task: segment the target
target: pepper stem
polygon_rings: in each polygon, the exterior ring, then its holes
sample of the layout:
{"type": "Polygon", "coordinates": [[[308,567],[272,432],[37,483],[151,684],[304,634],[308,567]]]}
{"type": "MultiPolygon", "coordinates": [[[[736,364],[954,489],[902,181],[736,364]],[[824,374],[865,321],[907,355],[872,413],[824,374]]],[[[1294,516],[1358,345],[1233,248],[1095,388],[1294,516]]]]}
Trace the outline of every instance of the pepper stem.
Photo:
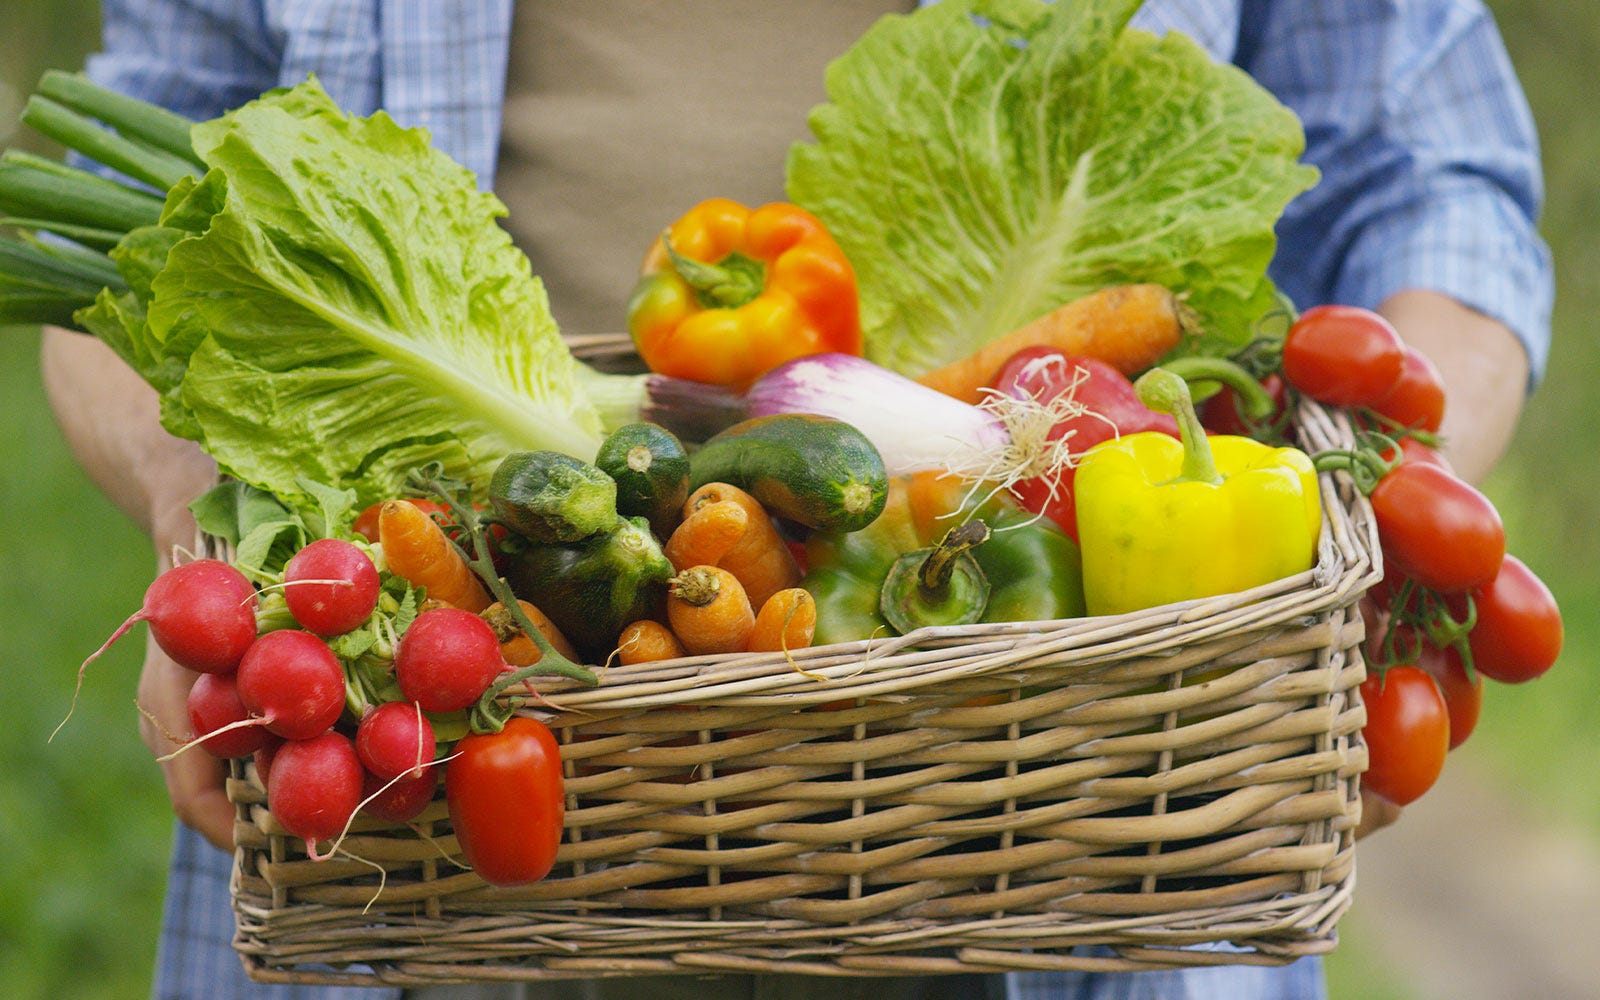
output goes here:
{"type": "Polygon", "coordinates": [[[736,308],[753,300],[761,294],[765,284],[765,269],[761,262],[737,253],[730,253],[717,264],[706,263],[682,255],[674,248],[669,233],[664,233],[660,239],[677,275],[695,290],[698,301],[704,308],[736,308]]]}
{"type": "Polygon", "coordinates": [[[1244,366],[1227,359],[1196,355],[1164,361],[1163,368],[1178,375],[1188,383],[1203,382],[1216,382],[1231,388],[1240,402],[1244,416],[1259,422],[1273,416],[1277,404],[1262,385],[1244,366]]]}
{"type": "Polygon", "coordinates": [[[932,549],[918,570],[918,586],[927,593],[940,593],[948,586],[956,558],[990,538],[990,529],[984,521],[975,519],[950,530],[939,544],[932,549]]]}
{"type": "Polygon", "coordinates": [[[1140,401],[1150,409],[1172,415],[1177,422],[1184,452],[1184,457],[1178,480],[1221,484],[1223,479],[1218,472],[1209,440],[1194,407],[1187,383],[1182,377],[1161,367],[1155,367],[1140,376],[1135,385],[1140,401]]]}

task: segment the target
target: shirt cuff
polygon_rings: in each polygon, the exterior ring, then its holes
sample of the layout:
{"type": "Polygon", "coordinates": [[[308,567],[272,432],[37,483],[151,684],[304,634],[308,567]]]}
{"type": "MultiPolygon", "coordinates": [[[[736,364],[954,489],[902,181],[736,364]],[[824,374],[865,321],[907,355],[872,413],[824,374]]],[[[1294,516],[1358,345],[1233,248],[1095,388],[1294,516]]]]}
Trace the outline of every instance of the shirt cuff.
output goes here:
{"type": "Polygon", "coordinates": [[[1526,350],[1530,366],[1529,393],[1544,377],[1548,360],[1553,289],[1549,250],[1525,215],[1508,197],[1494,189],[1463,185],[1427,202],[1393,207],[1364,225],[1345,258],[1333,301],[1373,308],[1398,291],[1421,288],[1442,293],[1507,325],[1526,350]]]}

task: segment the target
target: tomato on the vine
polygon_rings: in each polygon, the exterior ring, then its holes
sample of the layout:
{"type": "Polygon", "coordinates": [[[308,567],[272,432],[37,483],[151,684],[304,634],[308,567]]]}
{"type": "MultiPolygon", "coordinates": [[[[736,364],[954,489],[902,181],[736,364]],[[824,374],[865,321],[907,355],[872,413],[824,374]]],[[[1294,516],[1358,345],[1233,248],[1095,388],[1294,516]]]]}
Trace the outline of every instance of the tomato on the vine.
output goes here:
{"type": "Polygon", "coordinates": [[[484,880],[498,887],[538,882],[552,869],[562,834],[565,802],[560,749],[551,731],[537,720],[516,715],[497,733],[470,733],[457,743],[445,777],[448,812],[465,859],[484,880]]]}
{"type": "Polygon", "coordinates": [[[1289,383],[1304,394],[1330,405],[1348,407],[1373,406],[1390,393],[1401,379],[1404,363],[1404,345],[1394,327],[1378,313],[1359,307],[1340,305],[1320,305],[1305,310],[1287,332],[1282,348],[1282,373],[1289,383]]]}
{"type": "Polygon", "coordinates": [[[1371,410],[1403,427],[1430,433],[1440,430],[1445,409],[1445,391],[1442,376],[1427,356],[1415,348],[1408,345],[1404,347],[1402,371],[1399,380],[1387,394],[1368,406],[1371,410]]]}
{"type": "MultiPolygon", "coordinates": [[[[1471,592],[1477,617],[1467,639],[1475,671],[1502,683],[1519,683],[1542,676],[1556,661],[1563,646],[1564,628],[1559,606],[1545,583],[1517,557],[1507,554],[1495,578],[1471,592]]],[[[1464,601],[1455,600],[1453,611],[1464,614],[1464,601]]]]}
{"type": "Polygon", "coordinates": [[[1449,472],[1454,472],[1453,466],[1441,451],[1410,435],[1405,435],[1398,439],[1397,448],[1387,448],[1379,454],[1385,462],[1394,462],[1397,458],[1401,462],[1418,462],[1437,466],[1449,472]]]}
{"type": "Polygon", "coordinates": [[[1416,665],[1402,664],[1368,676],[1359,687],[1368,717],[1362,732],[1368,748],[1369,765],[1361,780],[1365,787],[1397,805],[1406,805],[1421,797],[1435,782],[1443,769],[1451,738],[1449,714],[1445,699],[1433,677],[1416,665]]]}
{"type": "Polygon", "coordinates": [[[1475,728],[1481,714],[1483,695],[1483,678],[1475,673],[1469,680],[1462,657],[1454,646],[1438,646],[1413,624],[1397,624],[1387,650],[1383,649],[1385,636],[1381,634],[1371,643],[1370,660],[1383,665],[1385,652],[1392,652],[1400,662],[1412,663],[1429,673],[1438,685],[1446,705],[1450,726],[1449,750],[1462,745],[1475,728]]]}
{"type": "Polygon", "coordinates": [[[1383,550],[1396,569],[1422,586],[1445,594],[1464,592],[1491,581],[1500,568],[1505,552],[1505,531],[1497,510],[1481,492],[1442,468],[1422,462],[1404,462],[1384,475],[1369,495],[1383,550]]]}

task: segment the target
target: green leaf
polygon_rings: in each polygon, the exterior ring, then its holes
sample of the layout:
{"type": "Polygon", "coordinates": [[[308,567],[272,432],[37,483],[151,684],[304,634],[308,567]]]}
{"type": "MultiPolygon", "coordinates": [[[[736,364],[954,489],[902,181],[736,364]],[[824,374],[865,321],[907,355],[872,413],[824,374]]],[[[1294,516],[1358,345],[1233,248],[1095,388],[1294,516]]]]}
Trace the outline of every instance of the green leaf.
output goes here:
{"type": "Polygon", "coordinates": [[[788,196],[823,219],[850,258],[859,278],[867,356],[903,373],[916,374],[950,363],[1056,306],[1112,283],[1156,282],[1184,294],[1207,331],[1195,350],[1227,351],[1249,339],[1253,322],[1273,305],[1265,270],[1275,249],[1274,226],[1288,200],[1315,182],[1315,170],[1297,162],[1305,141],[1297,118],[1245,74],[1214,62],[1196,43],[1177,32],[1160,38],[1126,27],[1137,0],[1046,4],[1028,0],[947,0],[909,15],[884,18],[828,68],[826,102],[810,114],[814,143],[796,144],[788,159],[788,196]]]}
{"type": "Polygon", "coordinates": [[[198,440],[227,474],[272,492],[310,517],[319,503],[303,480],[353,492],[358,506],[396,495],[408,469],[435,461],[451,476],[484,485],[501,458],[510,451],[548,448],[591,459],[601,440],[600,418],[579,387],[579,366],[560,338],[542,285],[498,222],[506,209],[493,195],[478,190],[473,175],[431,147],[426,132],[399,128],[384,112],[365,119],[346,116],[314,81],[269,95],[193,130],[195,150],[211,168],[201,180],[174,186],[155,231],[129,233],[118,259],[136,290],[149,289],[143,326],[133,302],[101,300],[87,319],[120,341],[163,396],[163,421],[171,432],[198,440]]]}

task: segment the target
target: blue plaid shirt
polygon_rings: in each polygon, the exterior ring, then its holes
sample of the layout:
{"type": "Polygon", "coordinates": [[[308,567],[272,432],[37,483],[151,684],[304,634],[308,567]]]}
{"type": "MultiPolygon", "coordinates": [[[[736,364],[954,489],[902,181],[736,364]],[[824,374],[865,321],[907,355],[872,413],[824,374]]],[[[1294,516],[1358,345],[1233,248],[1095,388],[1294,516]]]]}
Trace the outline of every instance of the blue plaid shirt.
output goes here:
{"type": "MultiPolygon", "coordinates": [[[[1290,205],[1280,224],[1274,279],[1298,305],[1338,302],[1371,306],[1404,287],[1436,289],[1506,323],[1528,348],[1533,384],[1543,374],[1548,352],[1552,281],[1548,252],[1534,228],[1543,193],[1533,121],[1492,19],[1478,0],[1149,0],[1134,21],[1150,31],[1182,30],[1217,57],[1247,71],[1301,116],[1307,135],[1306,161],[1322,170],[1321,182],[1290,205]]],[[[343,107],[363,115],[383,107],[403,124],[427,127],[438,145],[493,185],[511,24],[511,0],[104,0],[104,49],[87,67],[96,80],[198,119],[211,118],[275,86],[292,85],[314,72],[343,107]]],[[[339,990],[251,986],[229,950],[228,858],[180,827],[159,962],[158,997],[336,997],[339,990]]],[[[1244,967],[1114,976],[1078,974],[1012,976],[1007,987],[1016,997],[1285,997],[1317,995],[1321,987],[1315,961],[1268,971],[1244,967]]],[[[364,988],[350,995],[376,1000],[384,993],[364,988]]]]}

